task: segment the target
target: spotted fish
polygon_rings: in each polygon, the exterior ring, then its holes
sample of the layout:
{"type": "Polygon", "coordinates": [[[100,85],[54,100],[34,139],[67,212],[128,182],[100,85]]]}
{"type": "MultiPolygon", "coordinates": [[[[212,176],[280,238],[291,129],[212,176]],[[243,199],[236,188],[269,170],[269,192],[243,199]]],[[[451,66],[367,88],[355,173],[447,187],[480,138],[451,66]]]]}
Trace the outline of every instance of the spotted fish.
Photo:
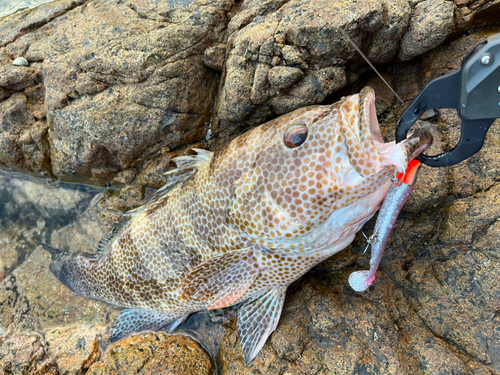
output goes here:
{"type": "Polygon", "coordinates": [[[145,206],[127,213],[117,227],[99,243],[95,259],[76,255],[45,245],[55,260],[50,268],[55,277],[77,294],[124,308],[112,325],[111,340],[115,341],[131,333],[165,327],[171,331],[194,312],[239,304],[237,328],[247,363],[255,357],[277,326],[288,286],[317,264],[343,249],[352,242],[357,231],[374,215],[389,190],[395,169],[401,172],[410,160],[430,145],[432,138],[427,131],[418,131],[400,144],[383,142],[375,113],[373,89],[366,87],[358,94],[346,97],[334,104],[310,106],[296,110],[249,131],[214,153],[196,149],[197,155],[177,157],[177,169],[167,173],[167,182],[145,206]]]}

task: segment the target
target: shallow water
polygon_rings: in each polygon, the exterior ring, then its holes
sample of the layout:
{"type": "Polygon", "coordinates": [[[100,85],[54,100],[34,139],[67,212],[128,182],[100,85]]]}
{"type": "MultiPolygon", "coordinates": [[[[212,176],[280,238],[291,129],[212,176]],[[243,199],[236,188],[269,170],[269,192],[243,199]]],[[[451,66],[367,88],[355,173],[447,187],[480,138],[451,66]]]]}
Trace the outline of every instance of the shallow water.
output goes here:
{"type": "Polygon", "coordinates": [[[17,173],[13,173],[0,170],[0,258],[0,281],[25,260],[34,250],[40,241],[50,243],[52,235],[63,228],[73,225],[81,213],[85,212],[93,200],[104,189],[91,186],[48,181],[50,180],[35,178],[17,173]]]}
{"type": "Polygon", "coordinates": [[[0,18],[11,14],[15,12],[20,9],[31,8],[31,9],[43,4],[54,0],[0,0],[0,18]]]}

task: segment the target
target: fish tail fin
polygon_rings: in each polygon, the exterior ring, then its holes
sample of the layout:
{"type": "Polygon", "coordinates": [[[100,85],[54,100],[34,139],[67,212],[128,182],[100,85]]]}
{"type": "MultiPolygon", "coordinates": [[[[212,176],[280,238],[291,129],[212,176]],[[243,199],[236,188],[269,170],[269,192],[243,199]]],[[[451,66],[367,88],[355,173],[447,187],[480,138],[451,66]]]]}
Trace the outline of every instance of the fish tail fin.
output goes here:
{"type": "Polygon", "coordinates": [[[44,243],[40,243],[41,246],[51,254],[54,261],[49,267],[51,272],[62,284],[75,293],[86,298],[97,298],[93,295],[90,283],[86,280],[84,271],[85,263],[90,263],[82,257],[78,257],[74,254],[48,245],[44,243]]]}

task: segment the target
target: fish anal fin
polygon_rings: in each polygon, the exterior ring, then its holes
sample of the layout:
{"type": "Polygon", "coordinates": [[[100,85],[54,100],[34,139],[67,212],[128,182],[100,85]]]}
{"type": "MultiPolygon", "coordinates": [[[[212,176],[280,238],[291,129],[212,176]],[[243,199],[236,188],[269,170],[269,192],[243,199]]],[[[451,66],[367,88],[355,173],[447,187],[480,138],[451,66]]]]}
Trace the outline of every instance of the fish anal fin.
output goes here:
{"type": "Polygon", "coordinates": [[[130,334],[157,330],[168,325],[173,326],[173,328],[169,327],[169,331],[175,329],[187,316],[180,317],[180,318],[164,312],[135,309],[125,309],[121,311],[119,316],[115,318],[111,330],[110,341],[115,342],[130,335],[130,334]]]}
{"type": "Polygon", "coordinates": [[[230,305],[237,301],[248,289],[263,269],[259,260],[259,252],[254,250],[243,249],[235,252],[222,254],[212,258],[202,263],[192,270],[186,277],[181,286],[183,290],[182,298],[186,299],[190,298],[200,300],[213,300],[208,309],[219,309],[230,305]]]}
{"type": "Polygon", "coordinates": [[[237,327],[241,343],[245,356],[247,364],[251,362],[263,347],[269,336],[276,328],[278,324],[286,293],[286,288],[280,287],[272,289],[260,296],[249,300],[243,304],[238,313],[238,320],[237,327]]]}

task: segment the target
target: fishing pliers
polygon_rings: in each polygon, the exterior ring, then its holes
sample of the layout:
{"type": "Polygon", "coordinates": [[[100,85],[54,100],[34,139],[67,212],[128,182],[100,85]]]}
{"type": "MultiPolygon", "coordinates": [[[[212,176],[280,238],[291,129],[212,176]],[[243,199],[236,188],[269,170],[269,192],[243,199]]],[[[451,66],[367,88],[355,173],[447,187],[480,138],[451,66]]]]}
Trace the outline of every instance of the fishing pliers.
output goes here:
{"type": "Polygon", "coordinates": [[[455,148],[448,152],[436,156],[420,155],[416,159],[429,166],[436,167],[450,166],[465,160],[476,153],[482,148],[487,133],[494,120],[500,117],[500,34],[496,34],[476,46],[472,52],[463,60],[461,69],[431,81],[405,111],[399,120],[396,129],[396,141],[400,142],[405,139],[410,128],[428,109],[443,108],[456,109],[461,121],[461,137],[455,148]]]}

